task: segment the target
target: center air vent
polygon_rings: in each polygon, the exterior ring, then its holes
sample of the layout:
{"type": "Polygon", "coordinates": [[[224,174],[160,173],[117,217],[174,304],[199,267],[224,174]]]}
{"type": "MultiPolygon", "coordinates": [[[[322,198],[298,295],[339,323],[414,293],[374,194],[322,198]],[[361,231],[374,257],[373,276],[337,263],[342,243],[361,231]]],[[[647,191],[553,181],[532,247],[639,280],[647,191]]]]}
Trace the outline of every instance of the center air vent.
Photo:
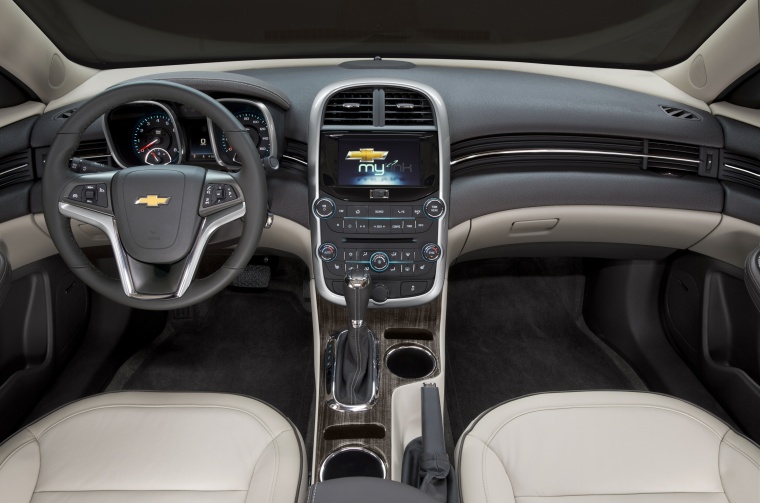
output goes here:
{"type": "Polygon", "coordinates": [[[392,89],[385,90],[385,125],[390,126],[434,126],[434,121],[433,113],[428,98],[417,92],[392,89]]]}
{"type": "Polygon", "coordinates": [[[324,125],[347,126],[373,126],[373,99],[374,91],[370,88],[359,88],[341,92],[333,96],[328,102],[325,111],[324,125]]]}

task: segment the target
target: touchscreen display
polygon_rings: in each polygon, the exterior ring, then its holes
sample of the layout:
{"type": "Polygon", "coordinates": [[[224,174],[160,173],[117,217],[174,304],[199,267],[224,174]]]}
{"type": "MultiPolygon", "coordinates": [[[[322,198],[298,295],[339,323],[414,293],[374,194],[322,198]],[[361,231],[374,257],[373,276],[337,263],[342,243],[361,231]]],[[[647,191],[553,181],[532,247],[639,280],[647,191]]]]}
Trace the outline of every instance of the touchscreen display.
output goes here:
{"type": "Polygon", "coordinates": [[[420,144],[418,138],[400,139],[344,138],[339,141],[338,156],[338,184],[346,187],[369,186],[383,186],[412,187],[420,185],[420,144]]]}

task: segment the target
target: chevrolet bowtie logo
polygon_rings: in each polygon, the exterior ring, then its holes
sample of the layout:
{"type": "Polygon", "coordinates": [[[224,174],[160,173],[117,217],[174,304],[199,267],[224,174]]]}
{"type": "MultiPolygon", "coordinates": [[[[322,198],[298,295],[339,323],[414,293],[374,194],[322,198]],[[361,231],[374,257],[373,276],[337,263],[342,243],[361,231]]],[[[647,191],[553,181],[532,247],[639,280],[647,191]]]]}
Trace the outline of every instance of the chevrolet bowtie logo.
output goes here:
{"type": "Polygon", "coordinates": [[[135,201],[135,205],[145,205],[148,207],[158,207],[161,205],[165,205],[169,203],[171,197],[160,197],[157,195],[148,195],[144,197],[141,197],[135,201]]]}
{"type": "Polygon", "coordinates": [[[358,151],[349,151],[347,155],[346,160],[357,160],[363,162],[373,162],[379,160],[385,160],[389,152],[390,151],[375,151],[374,148],[363,148],[358,151]]]}

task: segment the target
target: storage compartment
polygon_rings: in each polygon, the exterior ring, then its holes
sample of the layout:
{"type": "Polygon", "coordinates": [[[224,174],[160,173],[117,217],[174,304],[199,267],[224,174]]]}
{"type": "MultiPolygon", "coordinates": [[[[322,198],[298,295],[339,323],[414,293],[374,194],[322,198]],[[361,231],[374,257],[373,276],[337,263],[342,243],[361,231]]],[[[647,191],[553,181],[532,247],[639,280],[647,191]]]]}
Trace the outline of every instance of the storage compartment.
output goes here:
{"type": "Polygon", "coordinates": [[[431,351],[421,346],[413,345],[399,345],[389,349],[385,357],[386,366],[391,373],[401,378],[410,379],[418,379],[428,377],[435,371],[437,362],[435,357],[431,351]]]}
{"type": "Polygon", "coordinates": [[[320,482],[341,478],[350,477],[367,477],[384,479],[386,476],[386,467],[384,462],[379,455],[364,447],[357,446],[355,447],[343,447],[331,453],[322,464],[319,474],[319,478],[320,482]]]}

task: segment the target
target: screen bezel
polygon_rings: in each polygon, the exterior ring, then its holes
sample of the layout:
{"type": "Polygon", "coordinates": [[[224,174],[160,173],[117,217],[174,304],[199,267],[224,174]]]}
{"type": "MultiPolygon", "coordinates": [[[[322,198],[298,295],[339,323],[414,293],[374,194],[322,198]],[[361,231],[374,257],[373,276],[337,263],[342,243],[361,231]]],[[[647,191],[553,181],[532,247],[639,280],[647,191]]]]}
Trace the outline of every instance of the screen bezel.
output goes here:
{"type": "Polygon", "coordinates": [[[320,144],[319,165],[319,176],[320,190],[338,198],[349,201],[361,201],[370,199],[370,191],[374,188],[388,190],[388,200],[395,201],[413,201],[424,197],[437,191],[440,183],[438,137],[437,132],[410,132],[380,133],[364,132],[360,133],[350,132],[331,132],[322,132],[320,144]],[[391,186],[385,185],[345,186],[338,184],[339,174],[339,147],[341,139],[374,141],[379,140],[386,141],[418,139],[420,147],[420,164],[419,168],[420,184],[416,186],[391,186]]]}

